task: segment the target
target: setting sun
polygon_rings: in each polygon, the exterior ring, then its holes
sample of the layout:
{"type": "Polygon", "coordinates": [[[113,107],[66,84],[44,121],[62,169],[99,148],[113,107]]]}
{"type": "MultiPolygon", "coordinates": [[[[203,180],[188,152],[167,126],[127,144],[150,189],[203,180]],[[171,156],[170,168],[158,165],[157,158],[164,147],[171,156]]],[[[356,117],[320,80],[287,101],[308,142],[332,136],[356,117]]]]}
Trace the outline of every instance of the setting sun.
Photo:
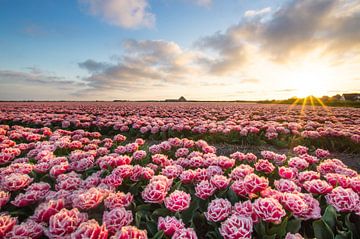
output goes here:
{"type": "Polygon", "coordinates": [[[292,81],[296,96],[303,97],[311,95],[319,97],[328,93],[329,88],[331,81],[334,76],[332,71],[330,67],[318,64],[305,63],[302,67],[292,70],[290,74],[289,79],[292,81]]]}

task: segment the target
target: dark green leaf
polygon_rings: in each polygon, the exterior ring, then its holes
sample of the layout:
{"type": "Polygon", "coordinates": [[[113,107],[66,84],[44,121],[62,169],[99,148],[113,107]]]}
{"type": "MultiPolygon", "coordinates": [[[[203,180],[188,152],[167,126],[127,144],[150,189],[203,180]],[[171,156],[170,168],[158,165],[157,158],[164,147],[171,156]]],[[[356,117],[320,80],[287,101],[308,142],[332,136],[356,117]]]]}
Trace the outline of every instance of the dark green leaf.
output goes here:
{"type": "Polygon", "coordinates": [[[353,238],[352,233],[351,231],[346,232],[342,231],[338,231],[338,233],[335,237],[335,239],[351,239],[353,238]]]}
{"type": "Polygon", "coordinates": [[[211,239],[217,239],[218,237],[217,238],[217,233],[214,231],[210,231],[206,233],[205,237],[211,239]]]}
{"type": "Polygon", "coordinates": [[[134,195],[138,194],[140,190],[139,189],[141,185],[141,183],[139,182],[133,185],[131,185],[130,189],[129,187],[129,192],[133,194],[134,195]]]}
{"type": "Polygon", "coordinates": [[[296,218],[293,219],[288,221],[286,228],[286,231],[289,232],[293,233],[294,234],[298,232],[300,230],[301,226],[301,220],[296,218]]]}
{"type": "Polygon", "coordinates": [[[229,201],[233,204],[234,204],[239,201],[238,198],[238,197],[234,191],[230,188],[227,192],[227,194],[229,201]]]}
{"type": "Polygon", "coordinates": [[[199,203],[199,209],[202,213],[203,212],[207,211],[208,207],[209,199],[205,199],[207,200],[201,200],[199,203]]]}
{"type": "Polygon", "coordinates": [[[254,226],[255,231],[260,238],[262,235],[266,235],[266,230],[265,225],[263,221],[261,221],[256,224],[254,226]]]}
{"type": "Polygon", "coordinates": [[[162,216],[165,216],[169,214],[169,211],[165,208],[160,208],[158,209],[157,209],[151,214],[156,217],[162,216]]]}
{"type": "Polygon", "coordinates": [[[179,182],[177,182],[174,186],[175,191],[176,190],[180,190],[182,184],[180,180],[179,182]]]}
{"type": "MultiPolygon", "coordinates": [[[[350,213],[346,215],[345,220],[345,224],[347,228],[351,231],[355,239],[356,238],[360,238],[360,228],[358,228],[358,226],[350,220],[351,214],[352,213],[350,213]]],[[[359,216],[355,216],[358,220],[359,220],[359,216]]]]}
{"type": "Polygon", "coordinates": [[[272,234],[274,235],[265,235],[261,238],[266,239],[275,239],[276,238],[276,234],[272,234]]]}
{"type": "Polygon", "coordinates": [[[286,218],[288,217],[284,218],[280,224],[272,225],[270,229],[268,231],[267,235],[277,235],[282,238],[286,234],[286,230],[288,218],[286,218]]]}
{"type": "Polygon", "coordinates": [[[151,204],[143,204],[141,205],[140,205],[136,207],[136,211],[149,211],[151,207],[151,204]]]}
{"type": "Polygon", "coordinates": [[[149,235],[154,235],[156,234],[158,230],[157,227],[157,223],[153,221],[147,221],[146,224],[147,231],[151,234],[149,235]]]}
{"type": "Polygon", "coordinates": [[[141,219],[142,217],[141,212],[136,212],[135,215],[135,223],[136,227],[139,227],[140,225],[141,219]]]}
{"type": "Polygon", "coordinates": [[[333,239],[334,237],[334,235],[330,227],[321,219],[320,220],[314,221],[313,224],[314,234],[317,239],[333,239]]]}
{"type": "Polygon", "coordinates": [[[153,237],[152,239],[160,239],[164,237],[164,232],[162,231],[158,231],[153,237]]]}
{"type": "Polygon", "coordinates": [[[185,223],[189,223],[192,219],[194,216],[196,211],[199,207],[198,202],[197,200],[193,200],[191,203],[189,208],[185,210],[181,213],[183,222],[185,223]]]}
{"type": "Polygon", "coordinates": [[[336,229],[337,214],[335,208],[333,206],[329,205],[326,209],[322,217],[323,220],[334,232],[336,229]]]}

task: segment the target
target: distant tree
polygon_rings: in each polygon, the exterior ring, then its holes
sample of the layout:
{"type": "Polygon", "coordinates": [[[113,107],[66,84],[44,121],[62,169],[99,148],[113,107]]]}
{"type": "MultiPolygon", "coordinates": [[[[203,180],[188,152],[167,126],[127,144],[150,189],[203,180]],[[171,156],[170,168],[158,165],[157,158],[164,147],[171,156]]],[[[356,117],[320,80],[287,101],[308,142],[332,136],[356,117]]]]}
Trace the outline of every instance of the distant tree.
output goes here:
{"type": "Polygon", "coordinates": [[[342,96],[339,94],[337,94],[331,97],[333,101],[334,100],[341,100],[342,96]]]}
{"type": "Polygon", "coordinates": [[[326,102],[329,101],[330,97],[325,95],[326,96],[322,96],[321,99],[321,100],[326,102]]]}

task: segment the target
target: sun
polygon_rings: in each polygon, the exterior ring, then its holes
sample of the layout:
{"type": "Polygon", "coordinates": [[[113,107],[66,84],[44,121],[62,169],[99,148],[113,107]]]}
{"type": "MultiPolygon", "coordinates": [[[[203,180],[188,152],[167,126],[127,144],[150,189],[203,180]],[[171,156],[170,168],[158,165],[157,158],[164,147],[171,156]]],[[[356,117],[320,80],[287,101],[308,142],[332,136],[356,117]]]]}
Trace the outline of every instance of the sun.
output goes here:
{"type": "Polygon", "coordinates": [[[293,88],[297,97],[301,97],[312,96],[320,97],[327,94],[330,88],[331,81],[334,75],[333,74],[331,67],[325,66],[326,65],[306,63],[302,65],[302,66],[292,70],[289,77],[292,83],[293,88]]]}

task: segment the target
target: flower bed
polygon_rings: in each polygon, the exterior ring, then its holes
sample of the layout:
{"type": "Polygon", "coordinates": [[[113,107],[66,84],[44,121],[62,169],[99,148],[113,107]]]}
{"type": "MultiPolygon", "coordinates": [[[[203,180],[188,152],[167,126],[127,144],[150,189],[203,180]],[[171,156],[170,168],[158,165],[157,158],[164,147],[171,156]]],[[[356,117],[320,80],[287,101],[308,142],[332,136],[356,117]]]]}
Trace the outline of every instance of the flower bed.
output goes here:
{"type": "Polygon", "coordinates": [[[222,142],[237,144],[270,144],[283,147],[293,147],[300,144],[310,147],[320,147],[340,151],[350,151],[360,153],[360,109],[338,108],[307,107],[303,109],[297,106],[224,103],[186,103],[182,104],[160,103],[111,103],[107,102],[95,103],[52,103],[2,103],[0,114],[0,123],[12,125],[20,125],[34,127],[56,127],[69,130],[84,129],[88,131],[98,131],[105,135],[112,135],[121,133],[127,136],[164,140],[173,137],[203,139],[210,143],[222,142]]]}
{"type": "Polygon", "coordinates": [[[148,145],[143,138],[127,139],[125,135],[118,134],[111,137],[102,136],[99,132],[92,132],[78,129],[73,131],[58,129],[0,125],[0,208],[0,238],[7,238],[176,238],[314,238],[359,238],[360,208],[360,175],[337,159],[333,159],[327,150],[318,149],[313,151],[303,146],[296,146],[290,156],[263,150],[260,155],[249,153],[235,152],[229,156],[217,155],[216,148],[201,140],[170,138],[154,145],[148,145]]]}

